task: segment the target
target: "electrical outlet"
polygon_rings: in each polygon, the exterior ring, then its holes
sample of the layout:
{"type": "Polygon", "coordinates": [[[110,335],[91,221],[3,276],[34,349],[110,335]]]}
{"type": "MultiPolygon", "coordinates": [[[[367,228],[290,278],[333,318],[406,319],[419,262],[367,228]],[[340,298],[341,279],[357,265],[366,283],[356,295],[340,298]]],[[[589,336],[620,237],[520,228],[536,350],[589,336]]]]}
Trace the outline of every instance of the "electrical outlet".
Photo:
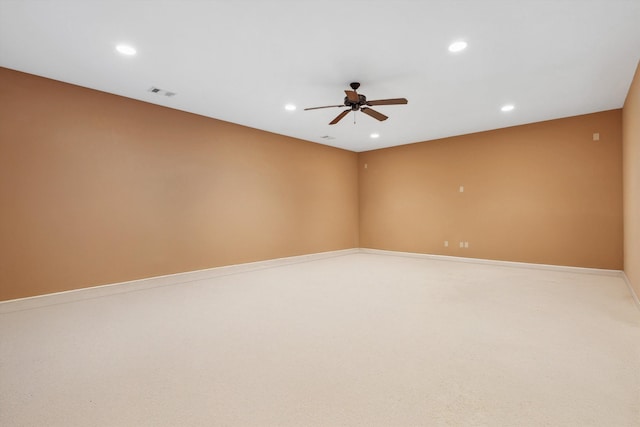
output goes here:
{"type": "Polygon", "coordinates": [[[464,242],[464,247],[467,248],[469,247],[469,242],[467,241],[464,242]]]}
{"type": "Polygon", "coordinates": [[[444,247],[448,247],[449,246],[449,242],[445,240],[444,243],[444,247]]]}

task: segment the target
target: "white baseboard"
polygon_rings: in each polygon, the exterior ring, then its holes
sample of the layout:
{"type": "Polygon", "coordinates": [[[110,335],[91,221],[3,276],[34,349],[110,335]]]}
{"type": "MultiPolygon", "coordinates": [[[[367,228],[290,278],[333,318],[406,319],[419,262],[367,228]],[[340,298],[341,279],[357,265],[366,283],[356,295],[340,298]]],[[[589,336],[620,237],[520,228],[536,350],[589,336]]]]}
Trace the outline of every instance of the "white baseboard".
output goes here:
{"type": "Polygon", "coordinates": [[[457,262],[484,264],[507,267],[535,269],[566,272],[601,275],[617,277],[621,277],[626,284],[637,308],[640,310],[640,300],[625,272],[621,270],[602,269],[552,265],[505,261],[481,259],[416,253],[360,248],[361,253],[377,254],[418,258],[457,262]]]}
{"type": "Polygon", "coordinates": [[[593,274],[622,277],[628,286],[639,309],[640,301],[623,271],[615,270],[550,265],[447,256],[363,248],[348,249],[296,256],[219,267],[173,274],[73,290],[5,301],[0,301],[0,314],[77,301],[123,293],[139,291],[147,289],[209,279],[222,276],[311,261],[359,253],[398,256],[456,262],[483,264],[507,267],[537,269],[578,273],[593,274]]]}
{"type": "Polygon", "coordinates": [[[636,306],[640,311],[640,300],[631,283],[628,277],[625,272],[622,272],[622,276],[634,300],[636,306]]]}
{"type": "Polygon", "coordinates": [[[622,270],[616,270],[578,267],[553,265],[506,261],[472,258],[417,253],[361,248],[360,252],[364,253],[399,256],[447,261],[490,265],[507,267],[535,269],[557,271],[614,276],[621,277],[622,270]]]}
{"type": "Polygon", "coordinates": [[[29,297],[4,301],[0,301],[0,314],[89,299],[165,286],[169,286],[234,274],[281,266],[359,253],[359,248],[349,249],[302,255],[219,267],[173,274],[123,282],[29,297]]]}

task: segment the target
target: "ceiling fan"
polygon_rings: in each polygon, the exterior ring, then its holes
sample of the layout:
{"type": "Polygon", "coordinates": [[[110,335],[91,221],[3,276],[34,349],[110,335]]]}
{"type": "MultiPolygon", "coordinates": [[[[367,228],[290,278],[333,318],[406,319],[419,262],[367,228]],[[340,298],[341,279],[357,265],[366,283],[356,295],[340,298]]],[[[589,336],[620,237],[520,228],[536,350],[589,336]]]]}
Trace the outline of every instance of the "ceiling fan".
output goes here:
{"type": "Polygon", "coordinates": [[[384,121],[389,117],[373,109],[368,106],[407,104],[408,100],[404,98],[399,98],[368,101],[365,95],[359,94],[355,91],[360,87],[360,83],[356,82],[351,82],[350,86],[353,90],[345,90],[346,97],[344,99],[344,104],[318,107],[304,108],[305,111],[325,108],[342,107],[349,107],[341,112],[338,116],[331,121],[328,125],[333,125],[337,123],[351,111],[360,111],[380,121],[384,121]]]}

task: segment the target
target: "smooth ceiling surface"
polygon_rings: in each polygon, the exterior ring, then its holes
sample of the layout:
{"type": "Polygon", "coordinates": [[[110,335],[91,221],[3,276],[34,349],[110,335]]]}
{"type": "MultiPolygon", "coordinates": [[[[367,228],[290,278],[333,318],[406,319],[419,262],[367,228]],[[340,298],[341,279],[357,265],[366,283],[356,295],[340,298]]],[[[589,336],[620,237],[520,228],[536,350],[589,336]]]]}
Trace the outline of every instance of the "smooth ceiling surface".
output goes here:
{"type": "Polygon", "coordinates": [[[380,1],[318,0],[140,1],[0,0],[0,66],[297,138],[356,151],[368,150],[622,107],[640,56],[640,0],[380,1]],[[306,107],[340,104],[350,81],[362,82],[359,92],[371,99],[407,97],[409,105],[375,107],[391,118],[381,123],[361,113],[352,113],[335,126],[327,125],[341,109],[302,111],[306,107]],[[114,50],[118,43],[129,43],[138,50],[134,57],[125,57],[114,50]],[[457,39],[468,42],[467,50],[454,54],[446,48],[457,39]],[[147,90],[153,86],[178,94],[170,98],[147,90]],[[511,113],[500,112],[500,107],[510,102],[516,106],[511,113]],[[288,102],[299,107],[291,113],[283,108],[288,102]],[[373,132],[381,134],[377,140],[369,137],[373,132]]]}

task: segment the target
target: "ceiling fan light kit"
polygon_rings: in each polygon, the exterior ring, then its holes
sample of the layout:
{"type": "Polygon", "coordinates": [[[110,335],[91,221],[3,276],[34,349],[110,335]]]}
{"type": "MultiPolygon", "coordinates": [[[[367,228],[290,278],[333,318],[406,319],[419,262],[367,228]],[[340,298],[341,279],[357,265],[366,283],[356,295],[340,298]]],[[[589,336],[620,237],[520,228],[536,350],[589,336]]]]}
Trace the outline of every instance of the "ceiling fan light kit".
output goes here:
{"type": "Polygon", "coordinates": [[[372,106],[383,105],[394,105],[407,104],[408,100],[405,98],[399,98],[376,100],[368,101],[365,95],[357,93],[357,89],[361,86],[359,82],[352,82],[350,86],[352,90],[345,90],[345,94],[344,103],[340,105],[336,105],[317,107],[305,108],[305,111],[325,108],[348,107],[329,123],[330,126],[338,123],[343,118],[351,111],[360,111],[380,121],[388,120],[388,116],[368,107],[372,106]]]}

